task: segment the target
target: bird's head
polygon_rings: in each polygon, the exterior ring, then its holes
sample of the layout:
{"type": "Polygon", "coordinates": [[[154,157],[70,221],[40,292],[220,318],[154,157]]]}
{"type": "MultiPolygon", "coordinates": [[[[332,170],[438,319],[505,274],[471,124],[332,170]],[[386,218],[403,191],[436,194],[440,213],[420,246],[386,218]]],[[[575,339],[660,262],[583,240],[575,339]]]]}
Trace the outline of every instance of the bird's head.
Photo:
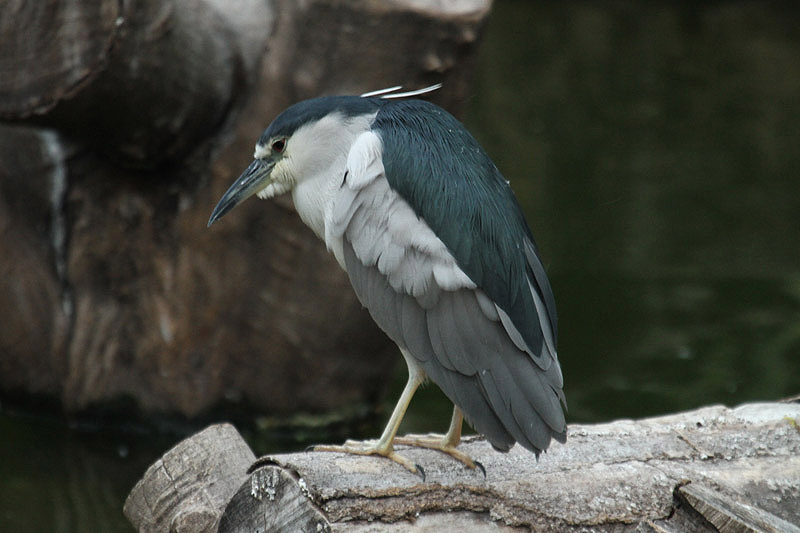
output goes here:
{"type": "Polygon", "coordinates": [[[253,161],[249,166],[230,187],[217,204],[208,222],[209,226],[247,198],[255,194],[262,198],[268,198],[291,191],[300,182],[326,174],[334,168],[334,163],[344,161],[355,137],[369,127],[369,123],[379,107],[379,100],[352,96],[319,97],[301,102],[290,107],[280,114],[264,132],[256,144],[253,161]]]}
{"type": "Polygon", "coordinates": [[[310,179],[341,171],[334,164],[344,159],[357,136],[368,128],[378,110],[386,100],[411,97],[428,93],[440,89],[441,83],[432,86],[407,92],[396,92],[402,88],[397,86],[356,96],[326,96],[300,102],[286,109],[267,128],[257,142],[253,162],[230,187],[217,204],[208,222],[208,227],[254,193],[261,198],[269,198],[292,190],[298,183],[310,179]]]}

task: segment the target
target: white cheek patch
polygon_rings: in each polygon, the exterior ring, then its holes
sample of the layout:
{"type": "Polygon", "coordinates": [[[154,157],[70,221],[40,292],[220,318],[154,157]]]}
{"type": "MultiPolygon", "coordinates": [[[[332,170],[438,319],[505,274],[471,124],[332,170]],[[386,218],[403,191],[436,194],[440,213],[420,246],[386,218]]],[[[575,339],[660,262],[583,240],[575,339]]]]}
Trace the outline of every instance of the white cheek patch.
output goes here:
{"type": "Polygon", "coordinates": [[[282,183],[278,183],[272,182],[267,185],[262,189],[256,193],[257,197],[260,199],[268,199],[285,193],[289,191],[289,187],[282,183]]]}
{"type": "Polygon", "coordinates": [[[269,184],[263,188],[256,193],[256,196],[260,199],[267,199],[273,197],[275,194],[270,190],[274,187],[273,186],[272,184],[269,184]]]}
{"type": "Polygon", "coordinates": [[[288,192],[294,187],[294,182],[291,177],[292,175],[291,162],[288,157],[283,157],[276,163],[271,172],[269,179],[263,188],[255,194],[261,199],[268,199],[288,192]]]}

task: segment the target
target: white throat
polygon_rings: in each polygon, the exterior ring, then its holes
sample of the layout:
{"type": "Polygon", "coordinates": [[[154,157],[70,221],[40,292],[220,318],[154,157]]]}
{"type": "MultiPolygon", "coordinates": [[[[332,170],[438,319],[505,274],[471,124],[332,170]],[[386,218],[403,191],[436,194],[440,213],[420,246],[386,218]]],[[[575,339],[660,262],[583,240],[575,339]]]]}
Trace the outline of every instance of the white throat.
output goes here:
{"type": "Polygon", "coordinates": [[[296,183],[292,191],[292,198],[296,209],[300,217],[320,239],[325,239],[325,215],[326,209],[343,180],[347,164],[348,153],[358,135],[368,130],[375,115],[374,113],[346,120],[340,115],[325,117],[312,125],[298,129],[289,142],[292,152],[287,163],[292,167],[290,171],[296,178],[296,183]]]}
{"type": "Polygon", "coordinates": [[[340,182],[344,172],[346,156],[340,161],[336,161],[331,165],[329,173],[322,173],[298,183],[292,191],[292,197],[294,205],[301,219],[319,238],[324,240],[325,230],[324,223],[326,206],[334,197],[337,178],[340,182]]]}

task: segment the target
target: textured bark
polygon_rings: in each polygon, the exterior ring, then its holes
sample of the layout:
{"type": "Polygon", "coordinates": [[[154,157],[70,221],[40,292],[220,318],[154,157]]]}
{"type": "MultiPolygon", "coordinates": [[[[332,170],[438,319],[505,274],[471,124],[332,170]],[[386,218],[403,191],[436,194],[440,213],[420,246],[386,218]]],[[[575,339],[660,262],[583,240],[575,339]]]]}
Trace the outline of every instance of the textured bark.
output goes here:
{"type": "MultiPolygon", "coordinates": [[[[461,463],[432,450],[398,448],[399,452],[426,469],[425,481],[387,459],[319,452],[276,455],[259,459],[222,513],[220,531],[270,530],[269,525],[292,523],[292,516],[305,526],[293,530],[357,532],[430,531],[569,531],[678,533],[682,531],[715,532],[773,531],[800,533],[800,433],[797,428],[800,405],[787,403],[746,404],[732,410],[718,405],[680,414],[636,421],[624,420],[599,425],[572,425],[567,445],[555,445],[539,459],[517,446],[505,455],[494,450],[483,440],[471,436],[459,448],[484,465],[486,474],[465,469],[461,463]]],[[[187,488],[187,496],[203,486],[187,488]]]]}
{"type": "Polygon", "coordinates": [[[455,112],[461,107],[489,0],[422,4],[416,1],[379,2],[222,0],[194,2],[12,2],[2,10],[0,26],[0,114],[15,127],[0,126],[0,274],[0,309],[19,310],[0,321],[0,395],[40,392],[59,398],[70,413],[128,398],[140,410],[195,416],[224,401],[243,401],[271,414],[323,410],[374,402],[390,379],[397,352],[357,302],[347,280],[323,246],[299,220],[286,197],[269,203],[251,200],[209,230],[207,219],[218,198],[250,161],[255,140],[276,114],[293,101],[325,93],[355,93],[401,84],[412,89],[442,80],[446,87],[434,97],[455,112]]]}

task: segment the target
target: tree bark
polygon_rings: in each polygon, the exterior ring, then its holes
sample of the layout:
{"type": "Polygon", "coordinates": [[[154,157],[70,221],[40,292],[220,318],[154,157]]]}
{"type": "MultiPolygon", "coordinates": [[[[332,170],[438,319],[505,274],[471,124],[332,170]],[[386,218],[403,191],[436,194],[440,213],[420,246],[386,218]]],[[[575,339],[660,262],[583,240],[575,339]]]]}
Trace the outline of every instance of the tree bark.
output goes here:
{"type": "Polygon", "coordinates": [[[505,455],[494,450],[482,439],[470,436],[458,447],[483,465],[486,471],[470,470],[447,456],[431,450],[397,448],[426,471],[424,480],[387,459],[325,452],[312,452],[275,455],[259,459],[221,513],[220,531],[268,530],[271,524],[293,524],[296,530],[355,532],[431,531],[518,531],[522,528],[538,531],[653,532],[740,532],[751,531],[800,532],[800,405],[793,403],[760,403],[730,409],[718,405],[684,413],[636,421],[626,420],[594,425],[570,425],[567,445],[555,445],[538,459],[518,446],[505,455]]]}

